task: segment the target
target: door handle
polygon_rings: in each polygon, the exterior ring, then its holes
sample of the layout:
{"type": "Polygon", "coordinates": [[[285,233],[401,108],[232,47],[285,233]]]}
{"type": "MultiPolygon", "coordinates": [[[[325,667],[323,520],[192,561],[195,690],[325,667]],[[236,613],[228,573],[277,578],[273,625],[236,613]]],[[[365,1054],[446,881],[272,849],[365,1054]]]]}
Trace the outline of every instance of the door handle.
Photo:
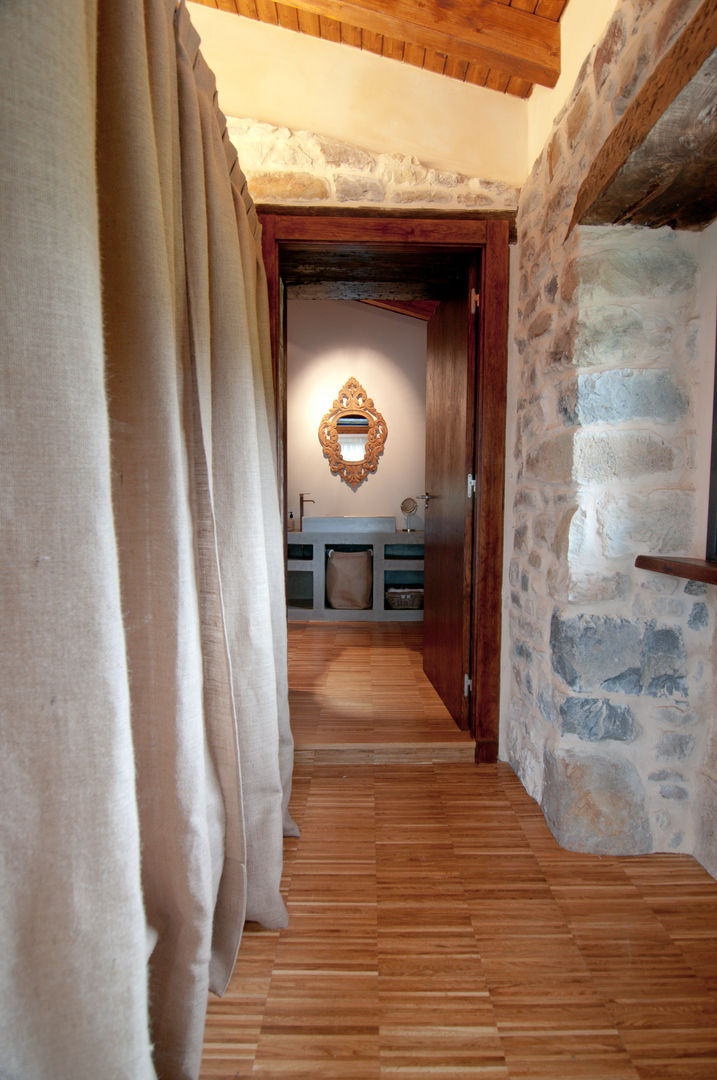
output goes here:
{"type": "Polygon", "coordinates": [[[420,494],[415,497],[423,501],[424,501],[424,507],[427,509],[429,502],[431,498],[435,498],[437,496],[427,493],[423,493],[425,494],[420,494]]]}

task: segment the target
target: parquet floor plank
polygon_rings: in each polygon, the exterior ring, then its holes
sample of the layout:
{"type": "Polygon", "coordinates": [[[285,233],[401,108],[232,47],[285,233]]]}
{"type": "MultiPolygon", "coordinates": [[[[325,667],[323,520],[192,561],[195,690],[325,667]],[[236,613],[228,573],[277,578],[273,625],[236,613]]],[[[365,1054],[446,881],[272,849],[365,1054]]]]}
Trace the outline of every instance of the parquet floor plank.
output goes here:
{"type": "Polygon", "coordinates": [[[471,740],[455,726],[421,672],[420,624],[291,624],[290,629],[290,696],[297,751],[291,809],[302,835],[285,841],[283,888],[291,924],[281,933],[246,927],[233,979],[225,998],[209,1000],[201,1078],[205,1080],[388,1080],[717,1080],[717,883],[689,856],[663,854],[624,858],[584,855],[559,849],[535,803],[506,764],[474,766],[471,740]]]}

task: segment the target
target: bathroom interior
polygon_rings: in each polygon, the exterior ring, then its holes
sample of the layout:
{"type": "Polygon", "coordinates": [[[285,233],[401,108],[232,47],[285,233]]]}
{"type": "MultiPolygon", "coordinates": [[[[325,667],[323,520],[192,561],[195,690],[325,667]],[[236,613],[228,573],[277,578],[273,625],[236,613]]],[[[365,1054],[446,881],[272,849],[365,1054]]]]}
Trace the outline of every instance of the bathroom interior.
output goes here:
{"type": "Polygon", "coordinates": [[[426,320],[355,300],[289,299],[287,305],[287,458],[288,606],[290,619],[391,619],[420,620],[422,616],[423,552],[426,403],[426,320]],[[376,457],[376,469],[354,484],[332,469],[319,439],[319,426],[349,379],[357,380],[385,424],[386,438],[376,457]],[[372,595],[348,602],[327,597],[325,575],[330,560],[338,554],[367,552],[372,595]]]}

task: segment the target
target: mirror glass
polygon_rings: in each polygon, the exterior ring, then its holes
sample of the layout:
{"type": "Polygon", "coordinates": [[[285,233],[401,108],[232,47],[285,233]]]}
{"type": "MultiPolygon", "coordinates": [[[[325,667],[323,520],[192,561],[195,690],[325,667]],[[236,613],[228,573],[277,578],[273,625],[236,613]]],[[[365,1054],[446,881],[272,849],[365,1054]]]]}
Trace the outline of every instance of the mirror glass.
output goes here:
{"type": "Polygon", "coordinates": [[[337,423],[340,453],[344,461],[362,461],[365,457],[366,440],[369,432],[368,419],[362,414],[348,414],[340,417],[337,423]]]}
{"type": "Polygon", "coordinates": [[[387,435],[387,428],[384,418],[376,409],[373,401],[356,379],[350,378],[341,389],[329,412],[324,415],[319,426],[318,436],[331,471],[355,490],[378,466],[378,459],[383,450],[387,435]]]}

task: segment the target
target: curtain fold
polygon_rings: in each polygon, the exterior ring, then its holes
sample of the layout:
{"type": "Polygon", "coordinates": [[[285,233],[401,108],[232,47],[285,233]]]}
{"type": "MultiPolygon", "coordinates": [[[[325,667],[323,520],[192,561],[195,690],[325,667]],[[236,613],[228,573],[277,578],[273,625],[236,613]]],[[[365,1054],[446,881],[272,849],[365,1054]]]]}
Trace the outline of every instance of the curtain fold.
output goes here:
{"type": "Polygon", "coordinates": [[[0,16],[14,60],[0,75],[0,102],[11,127],[0,151],[4,245],[3,413],[9,439],[2,588],[19,630],[3,650],[7,758],[0,763],[7,809],[0,824],[5,887],[0,912],[7,950],[0,1038],[2,1079],[111,1076],[194,1080],[199,1072],[207,990],[222,993],[231,975],[245,919],[280,928],[288,919],[280,891],[283,833],[297,833],[288,811],[293,753],[288,711],[282,533],[275,462],[267,300],[258,222],[187,12],[171,0],[70,0],[64,5],[8,0],[0,16]]]}
{"type": "Polygon", "coordinates": [[[105,391],[95,166],[96,2],[57,4],[13,2],[0,3],[0,34],[5,45],[0,80],[0,219],[3,237],[0,264],[0,413],[2,420],[0,587],[2,591],[3,645],[0,655],[2,751],[0,755],[0,1075],[5,1080],[114,1077],[133,1080],[155,1077],[147,1028],[146,930],[140,883],[140,847],[126,658],[111,496],[110,449],[105,391]]]}

